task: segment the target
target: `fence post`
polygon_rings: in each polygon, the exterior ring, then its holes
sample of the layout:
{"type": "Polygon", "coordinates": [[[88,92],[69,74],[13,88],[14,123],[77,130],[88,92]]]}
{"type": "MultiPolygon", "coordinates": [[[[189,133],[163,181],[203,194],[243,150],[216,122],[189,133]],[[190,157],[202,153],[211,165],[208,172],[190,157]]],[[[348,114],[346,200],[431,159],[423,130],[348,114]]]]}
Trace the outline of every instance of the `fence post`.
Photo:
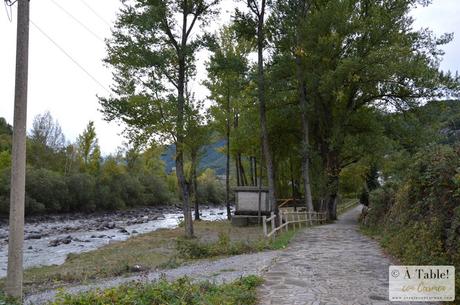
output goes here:
{"type": "Polygon", "coordinates": [[[265,236],[267,236],[267,229],[266,220],[266,216],[264,216],[262,217],[263,231],[265,236]]]}
{"type": "Polygon", "coordinates": [[[285,216],[286,224],[286,231],[290,230],[289,229],[289,212],[287,212],[285,216]]]}
{"type": "Polygon", "coordinates": [[[271,218],[270,216],[271,220],[271,225],[272,233],[275,229],[275,219],[274,215],[275,216],[273,212],[271,212],[271,218]]]}

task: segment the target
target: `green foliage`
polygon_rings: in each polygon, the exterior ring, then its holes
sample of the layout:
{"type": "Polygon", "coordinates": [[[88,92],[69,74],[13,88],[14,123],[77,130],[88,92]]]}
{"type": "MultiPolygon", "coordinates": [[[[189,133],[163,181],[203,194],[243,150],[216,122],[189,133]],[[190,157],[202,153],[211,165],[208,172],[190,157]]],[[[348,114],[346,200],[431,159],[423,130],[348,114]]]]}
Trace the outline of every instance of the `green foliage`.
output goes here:
{"type": "Polygon", "coordinates": [[[225,190],[224,186],[223,181],[219,181],[219,180],[214,173],[214,171],[210,169],[206,169],[198,178],[198,182],[197,197],[199,199],[199,203],[206,204],[211,204],[215,205],[224,203],[225,197],[225,190]]]}
{"type": "Polygon", "coordinates": [[[274,250],[278,250],[286,248],[292,239],[295,235],[295,231],[293,230],[289,230],[289,231],[281,233],[271,240],[270,241],[269,248],[274,250]]]}
{"type": "MultiPolygon", "coordinates": [[[[436,145],[427,148],[417,153],[415,159],[406,169],[406,174],[402,184],[398,185],[387,183],[383,187],[372,192],[370,199],[370,208],[365,222],[366,226],[371,232],[378,233],[384,246],[393,254],[401,258],[404,263],[419,265],[449,265],[460,266],[460,237],[458,233],[460,229],[460,146],[453,146],[436,145]]],[[[458,295],[460,286],[457,282],[456,290],[458,295]]]]}
{"type": "Polygon", "coordinates": [[[286,248],[291,240],[295,235],[295,231],[289,230],[290,231],[280,233],[271,239],[264,238],[257,240],[246,241],[242,240],[232,240],[228,234],[224,232],[219,232],[218,239],[212,242],[205,242],[195,239],[178,238],[176,242],[176,250],[179,256],[186,259],[199,259],[220,256],[235,255],[247,253],[257,252],[265,250],[277,250],[286,248]]]}
{"type": "Polygon", "coordinates": [[[0,119],[0,135],[10,135],[10,137],[13,133],[12,126],[8,124],[4,118],[2,116],[0,119]]]}
{"type": "MultiPolygon", "coordinates": [[[[64,147],[64,139],[58,122],[54,120],[49,113],[35,117],[34,125],[27,142],[26,200],[25,199],[26,214],[54,213],[121,209],[135,206],[167,204],[175,201],[175,194],[169,191],[164,170],[164,163],[160,160],[161,148],[152,146],[143,152],[138,151],[138,147],[120,151],[117,156],[109,156],[102,160],[100,154],[94,123],[90,122],[78,139],[76,144],[64,147]]],[[[0,125],[0,214],[7,214],[9,210],[10,172],[11,155],[10,150],[11,135],[9,125],[0,125]]]]}
{"type": "Polygon", "coordinates": [[[229,235],[225,233],[220,233],[216,242],[206,243],[193,239],[178,238],[176,244],[176,249],[180,257],[188,259],[196,259],[229,255],[235,255],[252,252],[260,251],[263,247],[262,241],[254,244],[242,241],[230,241],[229,235]]]}
{"type": "Polygon", "coordinates": [[[11,155],[9,151],[4,151],[0,152],[0,170],[2,170],[10,167],[11,165],[11,155]]]}
{"type": "Polygon", "coordinates": [[[63,292],[59,293],[56,301],[49,303],[51,305],[101,305],[106,304],[129,305],[135,304],[140,305],[160,305],[164,304],[179,305],[199,305],[203,304],[226,305],[247,305],[256,304],[256,287],[262,284],[262,278],[255,276],[247,276],[233,282],[219,285],[209,282],[195,282],[188,278],[181,278],[171,282],[161,279],[153,283],[146,284],[139,282],[105,290],[97,290],[77,295],[66,294],[63,292]]]}
{"type": "Polygon", "coordinates": [[[90,121],[87,126],[83,133],[78,136],[76,145],[77,153],[80,163],[80,170],[84,172],[88,172],[94,174],[98,172],[100,163],[101,154],[95,129],[94,122],[90,121]]]}
{"type": "Polygon", "coordinates": [[[69,211],[70,207],[65,204],[69,202],[69,194],[66,183],[61,174],[45,169],[37,169],[29,168],[26,173],[26,193],[30,200],[29,209],[34,212],[41,212],[41,206],[43,206],[45,211],[49,212],[53,212],[57,211],[62,212],[69,211]],[[35,206],[39,209],[37,210],[34,206],[35,206]]]}
{"type": "Polygon", "coordinates": [[[0,291],[0,305],[18,305],[22,304],[18,301],[12,298],[5,296],[3,292],[0,291]]]}

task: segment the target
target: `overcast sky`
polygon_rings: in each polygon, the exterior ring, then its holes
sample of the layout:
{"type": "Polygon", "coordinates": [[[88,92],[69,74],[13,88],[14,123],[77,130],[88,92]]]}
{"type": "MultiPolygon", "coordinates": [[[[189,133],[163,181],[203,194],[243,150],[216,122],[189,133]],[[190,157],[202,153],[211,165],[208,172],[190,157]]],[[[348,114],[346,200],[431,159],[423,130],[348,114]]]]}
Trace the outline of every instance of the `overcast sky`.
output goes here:
{"type": "MultiPolygon", "coordinates": [[[[119,134],[122,128],[113,123],[108,123],[102,120],[96,95],[107,95],[105,88],[109,88],[111,81],[111,73],[102,63],[102,59],[105,55],[105,46],[102,39],[110,35],[110,25],[114,20],[120,5],[120,0],[101,0],[97,1],[85,0],[43,0],[39,1],[31,1],[31,21],[50,37],[89,73],[91,77],[84,72],[31,23],[30,34],[28,125],[29,129],[35,116],[48,110],[59,122],[67,139],[73,142],[78,134],[82,132],[89,120],[95,121],[99,142],[103,153],[107,154],[115,151],[124,139],[119,134]]],[[[446,54],[441,66],[443,70],[460,71],[460,0],[434,0],[431,6],[418,9],[412,13],[416,19],[415,28],[428,27],[438,34],[446,32],[454,32],[455,37],[453,42],[444,48],[446,54]]],[[[5,8],[0,10],[0,117],[5,117],[10,124],[13,120],[14,86],[17,8],[15,4],[12,11],[12,22],[10,22],[5,8]]],[[[232,2],[228,0],[223,0],[224,6],[218,24],[226,23],[230,18],[232,2]]],[[[205,78],[203,57],[197,65],[199,78],[205,78]]],[[[198,97],[206,97],[206,92],[203,87],[196,85],[194,89],[198,97]]]]}

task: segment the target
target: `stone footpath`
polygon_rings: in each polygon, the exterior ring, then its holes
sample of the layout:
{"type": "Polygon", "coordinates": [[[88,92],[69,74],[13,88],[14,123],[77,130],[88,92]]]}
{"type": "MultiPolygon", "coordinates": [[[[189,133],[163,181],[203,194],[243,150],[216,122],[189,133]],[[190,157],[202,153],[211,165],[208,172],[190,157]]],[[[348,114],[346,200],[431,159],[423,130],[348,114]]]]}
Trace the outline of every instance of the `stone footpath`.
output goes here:
{"type": "Polygon", "coordinates": [[[398,264],[384,254],[377,242],[359,233],[357,219],[361,210],[361,205],[343,214],[336,223],[305,229],[298,233],[288,248],[281,253],[264,275],[265,282],[258,292],[260,304],[288,305],[355,305],[414,304],[427,305],[427,302],[388,302],[388,267],[392,264],[398,264]]]}

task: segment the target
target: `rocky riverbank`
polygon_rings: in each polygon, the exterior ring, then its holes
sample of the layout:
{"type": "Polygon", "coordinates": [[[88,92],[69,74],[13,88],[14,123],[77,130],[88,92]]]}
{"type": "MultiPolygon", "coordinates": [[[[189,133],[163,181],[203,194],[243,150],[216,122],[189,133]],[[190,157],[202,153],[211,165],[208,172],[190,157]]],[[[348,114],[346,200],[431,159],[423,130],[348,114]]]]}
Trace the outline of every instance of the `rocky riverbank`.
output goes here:
{"type": "MultiPolygon", "coordinates": [[[[109,243],[128,239],[130,235],[150,232],[162,228],[171,228],[176,227],[183,217],[182,212],[178,207],[169,206],[139,208],[131,210],[88,214],[76,213],[78,214],[55,215],[35,216],[26,219],[24,253],[24,264],[26,268],[43,265],[62,264],[69,253],[80,253],[96,249],[109,243]]],[[[8,224],[4,218],[0,223],[0,277],[6,275],[8,243],[8,224]]],[[[201,217],[205,220],[217,220],[226,218],[224,207],[215,207],[203,206],[201,212],[201,217]]]]}

